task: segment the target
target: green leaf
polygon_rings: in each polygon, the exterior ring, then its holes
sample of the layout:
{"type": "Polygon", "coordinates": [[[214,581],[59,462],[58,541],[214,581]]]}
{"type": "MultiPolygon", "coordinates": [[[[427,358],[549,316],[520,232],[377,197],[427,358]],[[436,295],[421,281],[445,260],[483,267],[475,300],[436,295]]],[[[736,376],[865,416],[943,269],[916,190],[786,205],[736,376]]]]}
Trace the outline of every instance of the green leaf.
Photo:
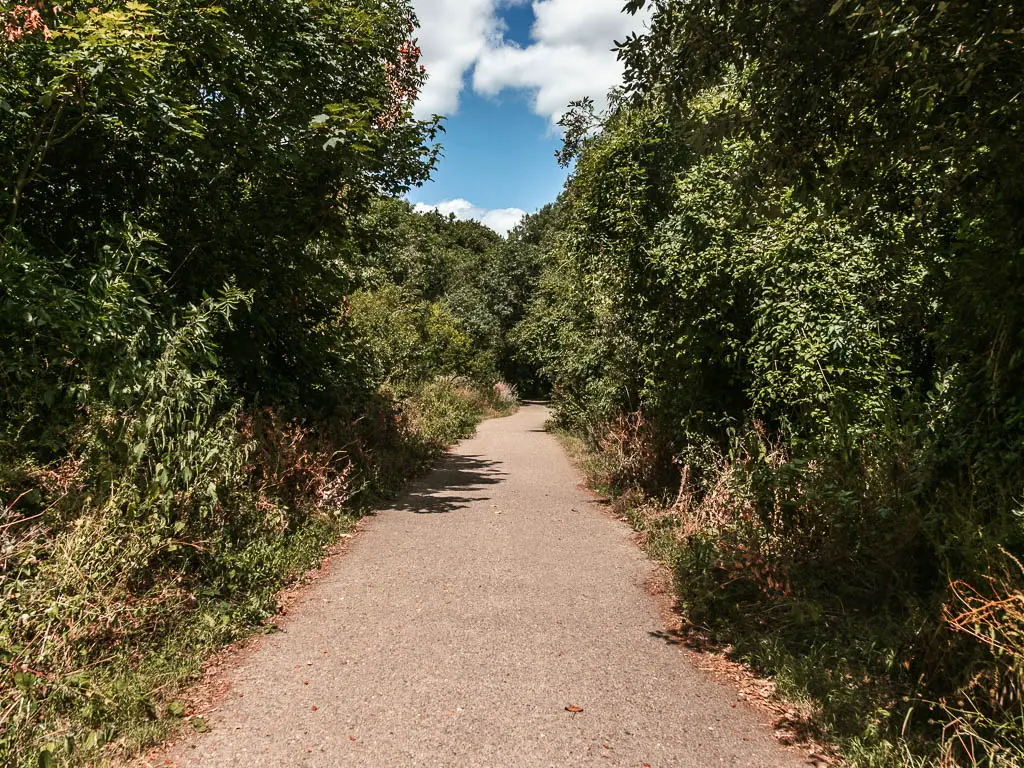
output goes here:
{"type": "Polygon", "coordinates": [[[97,730],[92,730],[87,735],[82,745],[83,751],[91,751],[96,749],[102,745],[105,740],[103,731],[97,730]]]}

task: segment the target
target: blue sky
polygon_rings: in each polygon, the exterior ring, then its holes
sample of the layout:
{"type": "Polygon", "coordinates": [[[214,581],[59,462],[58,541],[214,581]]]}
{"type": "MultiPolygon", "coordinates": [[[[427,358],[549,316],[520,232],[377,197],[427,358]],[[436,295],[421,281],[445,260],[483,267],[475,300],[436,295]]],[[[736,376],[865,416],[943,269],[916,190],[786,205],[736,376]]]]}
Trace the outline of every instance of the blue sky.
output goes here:
{"type": "Polygon", "coordinates": [[[465,218],[475,218],[502,232],[559,195],[567,173],[557,165],[553,154],[562,145],[557,122],[569,101],[589,95],[601,104],[609,88],[621,80],[621,68],[613,51],[614,41],[639,28],[644,21],[621,13],[621,0],[413,0],[420,21],[419,38],[430,79],[416,109],[421,117],[436,113],[446,115],[446,132],[441,138],[446,152],[431,182],[407,195],[421,210],[433,208],[465,218]]]}
{"type": "Polygon", "coordinates": [[[561,145],[560,137],[545,118],[531,112],[528,96],[518,91],[496,97],[485,97],[471,92],[462,96],[458,112],[449,116],[441,140],[445,154],[430,184],[409,193],[410,201],[432,204],[442,200],[465,199],[485,209],[517,208],[530,212],[555,199],[562,187],[567,173],[555,162],[554,153],[561,145]]]}

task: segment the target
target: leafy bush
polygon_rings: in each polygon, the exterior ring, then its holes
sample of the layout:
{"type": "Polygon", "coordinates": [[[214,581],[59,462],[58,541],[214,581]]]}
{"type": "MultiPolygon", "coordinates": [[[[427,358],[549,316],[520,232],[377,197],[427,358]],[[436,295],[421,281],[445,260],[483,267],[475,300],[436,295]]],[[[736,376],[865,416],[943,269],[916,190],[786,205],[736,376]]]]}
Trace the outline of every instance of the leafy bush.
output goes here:
{"type": "Polygon", "coordinates": [[[451,376],[443,376],[422,384],[410,401],[411,417],[416,429],[429,443],[442,447],[472,436],[483,415],[483,410],[479,397],[467,382],[451,376]]]}
{"type": "MultiPolygon", "coordinates": [[[[158,738],[181,713],[171,699],[209,651],[253,628],[275,609],[274,593],[312,564],[370,494],[393,490],[432,455],[395,402],[380,396],[371,363],[376,352],[345,317],[345,298],[360,287],[361,254],[371,230],[363,217],[382,195],[395,196],[427,177],[436,158],[436,122],[414,120],[411,108],[424,75],[417,64],[411,9],[404,0],[338,0],[277,4],[254,16],[250,4],[229,1],[213,7],[179,0],[16,6],[0,14],[0,167],[9,183],[0,194],[0,668],[0,763],[10,765],[90,764],[158,738]]],[[[437,342],[424,365],[460,367],[465,346],[437,301],[423,322],[437,342]]]]}
{"type": "Polygon", "coordinates": [[[205,306],[163,337],[161,357],[132,381],[121,380],[117,401],[131,393],[136,407],[123,411],[111,403],[92,404],[75,453],[54,466],[23,464],[16,479],[25,490],[5,508],[1,645],[8,671],[0,688],[0,706],[12,716],[5,723],[0,752],[11,765],[33,764],[49,733],[65,733],[59,749],[48,749],[68,759],[91,756],[128,721],[143,716],[156,705],[147,691],[157,650],[198,618],[214,621],[222,642],[236,625],[228,620],[236,611],[243,622],[265,614],[281,573],[274,573],[273,558],[262,559],[282,546],[282,509],[260,504],[247,479],[252,446],[238,435],[238,408],[220,408],[228,385],[202,364],[211,354],[210,338],[232,307],[229,302],[205,306]],[[259,568],[238,568],[242,561],[265,563],[259,568]]]}
{"type": "Polygon", "coordinates": [[[387,285],[374,292],[358,292],[349,299],[350,321],[369,351],[372,370],[370,382],[379,385],[386,383],[401,385],[418,383],[433,375],[468,375],[486,367],[451,313],[443,303],[423,301],[409,290],[398,285],[387,285]]]}
{"type": "MultiPolygon", "coordinates": [[[[1020,598],[1024,581],[1012,564],[1024,554],[1019,498],[1024,482],[1020,393],[1008,383],[1021,364],[1024,341],[1020,154],[1013,151],[1024,115],[1011,82],[1024,72],[1018,7],[1008,1],[979,6],[873,0],[801,4],[634,1],[627,8],[653,7],[650,30],[622,44],[626,81],[603,116],[583,101],[566,117],[565,159],[577,162],[559,205],[562,225],[528,313],[513,332],[515,343],[553,384],[558,422],[582,434],[594,452],[602,484],[629,499],[675,566],[689,614],[818,706],[822,726],[865,762],[916,758],[951,764],[1019,765],[1019,655],[994,656],[988,643],[972,642],[948,615],[962,615],[968,594],[978,608],[1020,598]]],[[[994,637],[1016,631],[1015,619],[1000,609],[982,617],[994,637]]]]}

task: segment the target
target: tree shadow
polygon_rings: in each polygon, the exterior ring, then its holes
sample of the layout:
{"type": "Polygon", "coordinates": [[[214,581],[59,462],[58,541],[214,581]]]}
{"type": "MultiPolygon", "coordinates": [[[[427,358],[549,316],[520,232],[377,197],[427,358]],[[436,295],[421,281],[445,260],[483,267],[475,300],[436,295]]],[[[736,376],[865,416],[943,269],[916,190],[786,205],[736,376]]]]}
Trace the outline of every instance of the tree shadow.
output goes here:
{"type": "Polygon", "coordinates": [[[670,630],[668,631],[652,631],[648,633],[651,637],[663,640],[666,644],[678,646],[687,646],[692,647],[692,643],[691,639],[681,632],[677,630],[670,630]]]}
{"type": "Polygon", "coordinates": [[[713,640],[709,631],[686,625],[682,630],[676,629],[661,631],[652,631],[648,633],[651,637],[659,639],[669,645],[682,646],[701,653],[709,652],[716,653],[724,653],[727,648],[727,644],[713,640]]]}
{"type": "Polygon", "coordinates": [[[501,471],[499,462],[477,456],[447,455],[440,462],[436,468],[423,478],[413,483],[410,488],[391,508],[396,510],[409,511],[419,514],[436,514],[453,512],[467,507],[474,502],[484,501],[491,497],[481,493],[489,486],[503,482],[508,473],[501,471]]]}

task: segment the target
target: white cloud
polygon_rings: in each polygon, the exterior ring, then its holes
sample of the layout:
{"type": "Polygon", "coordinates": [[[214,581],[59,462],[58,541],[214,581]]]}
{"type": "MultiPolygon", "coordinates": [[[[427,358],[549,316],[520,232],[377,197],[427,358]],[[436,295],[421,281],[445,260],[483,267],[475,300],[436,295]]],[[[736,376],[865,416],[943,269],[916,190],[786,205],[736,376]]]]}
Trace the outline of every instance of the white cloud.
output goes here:
{"type": "Polygon", "coordinates": [[[419,37],[425,63],[430,77],[417,106],[419,116],[456,112],[467,73],[472,69],[472,88],[481,95],[496,96],[507,89],[525,89],[533,94],[533,110],[555,123],[570,101],[588,96],[603,106],[607,91],[621,81],[622,67],[613,50],[614,40],[622,40],[631,32],[640,30],[650,14],[633,17],[622,12],[623,0],[533,0],[534,22],[529,46],[523,47],[503,39],[503,27],[498,11],[501,6],[524,4],[525,0],[413,0],[421,25],[419,37]]]}
{"type": "Polygon", "coordinates": [[[554,123],[559,119],[570,101],[589,96],[600,106],[604,105],[608,90],[621,82],[623,69],[613,49],[615,41],[624,39],[630,32],[641,31],[648,15],[631,16],[622,12],[622,0],[536,0],[532,3],[536,22],[531,31],[532,44],[524,48],[507,42],[488,47],[478,59],[473,78],[474,90],[485,95],[496,95],[506,89],[523,88],[534,93],[533,111],[554,123]]]}
{"type": "Polygon", "coordinates": [[[421,25],[417,34],[422,53],[422,60],[428,71],[429,78],[414,109],[419,117],[428,117],[434,114],[448,114],[457,110],[466,72],[500,33],[499,21],[495,11],[495,0],[415,0],[414,6],[421,25]]]}
{"type": "Polygon", "coordinates": [[[540,0],[532,4],[536,20],[532,35],[536,40],[551,44],[578,44],[593,46],[599,50],[608,50],[616,39],[622,39],[627,32],[638,29],[634,18],[624,13],[622,0],[540,0]]]}
{"type": "Polygon", "coordinates": [[[454,214],[457,219],[464,220],[477,220],[502,235],[507,235],[509,231],[519,224],[526,214],[523,210],[517,208],[495,209],[490,210],[481,208],[463,199],[455,199],[432,205],[418,202],[415,206],[415,212],[424,213],[436,210],[444,215],[454,214]]]}

